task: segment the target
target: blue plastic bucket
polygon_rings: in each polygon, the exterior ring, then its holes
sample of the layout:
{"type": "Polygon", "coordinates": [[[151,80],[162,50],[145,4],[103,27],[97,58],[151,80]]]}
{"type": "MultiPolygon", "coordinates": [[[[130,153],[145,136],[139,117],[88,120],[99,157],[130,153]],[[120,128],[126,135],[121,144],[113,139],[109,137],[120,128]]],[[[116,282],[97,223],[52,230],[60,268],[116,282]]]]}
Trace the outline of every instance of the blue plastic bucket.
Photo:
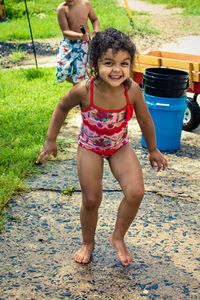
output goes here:
{"type": "MultiPolygon", "coordinates": [[[[162,151],[178,150],[180,146],[182,128],[183,126],[183,122],[184,112],[187,106],[187,102],[186,101],[187,97],[177,98],[170,98],[153,96],[148,94],[144,93],[145,98],[148,108],[153,120],[155,128],[157,144],[157,148],[162,151]]],[[[147,146],[144,138],[142,134],[142,146],[147,148],[147,146]]]]}

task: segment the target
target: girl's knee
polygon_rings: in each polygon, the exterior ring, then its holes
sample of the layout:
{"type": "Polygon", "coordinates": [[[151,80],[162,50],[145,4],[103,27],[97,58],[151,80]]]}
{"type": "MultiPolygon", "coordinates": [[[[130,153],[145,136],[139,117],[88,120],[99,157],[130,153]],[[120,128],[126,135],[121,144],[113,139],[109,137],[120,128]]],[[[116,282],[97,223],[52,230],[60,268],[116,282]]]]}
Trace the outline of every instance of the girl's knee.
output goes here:
{"type": "Polygon", "coordinates": [[[141,202],[144,196],[144,187],[138,187],[136,188],[132,188],[128,191],[126,195],[126,200],[131,204],[135,204],[133,205],[138,204],[138,206],[141,202]]]}
{"type": "Polygon", "coordinates": [[[101,203],[102,197],[101,195],[85,195],[83,196],[82,205],[83,205],[85,209],[89,210],[98,209],[101,203]]]}

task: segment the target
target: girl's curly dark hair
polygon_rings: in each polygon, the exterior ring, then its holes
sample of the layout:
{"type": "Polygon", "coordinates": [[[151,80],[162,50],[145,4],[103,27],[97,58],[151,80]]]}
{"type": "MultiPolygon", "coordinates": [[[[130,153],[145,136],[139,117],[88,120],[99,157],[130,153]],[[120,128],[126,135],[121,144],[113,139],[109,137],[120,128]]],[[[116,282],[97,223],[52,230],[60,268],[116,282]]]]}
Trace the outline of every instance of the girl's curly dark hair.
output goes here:
{"type": "Polygon", "coordinates": [[[102,54],[106,52],[108,49],[112,49],[114,54],[121,50],[125,50],[126,51],[130,54],[130,58],[131,66],[133,65],[136,48],[132,41],[131,40],[127,35],[120,31],[114,28],[109,28],[97,33],[94,37],[90,42],[90,61],[91,71],[92,75],[98,78],[98,61],[100,57],[101,59],[102,54]]]}

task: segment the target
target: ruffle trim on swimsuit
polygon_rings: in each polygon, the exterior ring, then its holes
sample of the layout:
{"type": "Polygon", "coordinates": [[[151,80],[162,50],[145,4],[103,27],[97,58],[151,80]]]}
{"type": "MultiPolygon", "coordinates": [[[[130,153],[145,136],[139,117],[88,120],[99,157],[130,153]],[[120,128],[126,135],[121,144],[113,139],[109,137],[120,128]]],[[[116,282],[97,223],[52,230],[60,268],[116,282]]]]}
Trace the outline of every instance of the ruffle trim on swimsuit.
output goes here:
{"type": "Polygon", "coordinates": [[[105,128],[101,129],[94,125],[92,125],[85,119],[83,119],[83,122],[85,126],[89,127],[89,129],[93,131],[94,132],[95,132],[100,135],[105,135],[110,136],[116,133],[122,132],[120,131],[127,126],[127,120],[125,119],[121,125],[117,127],[115,127],[111,129],[109,129],[105,128]]]}
{"type": "Polygon", "coordinates": [[[134,109],[134,105],[130,104],[129,101],[128,92],[127,85],[125,85],[124,88],[125,88],[125,92],[127,103],[126,112],[126,116],[125,116],[127,121],[128,121],[132,118],[134,109]]]}
{"type": "MultiPolygon", "coordinates": [[[[88,147],[84,144],[83,145],[80,141],[78,142],[79,146],[80,146],[86,149],[94,152],[100,155],[104,158],[108,158],[109,157],[113,154],[118,150],[120,149],[122,145],[121,144],[118,148],[114,148],[109,150],[99,150],[95,148],[92,148],[92,149],[88,147]]],[[[129,141],[127,140],[124,144],[123,142],[123,146],[129,141]]]]}

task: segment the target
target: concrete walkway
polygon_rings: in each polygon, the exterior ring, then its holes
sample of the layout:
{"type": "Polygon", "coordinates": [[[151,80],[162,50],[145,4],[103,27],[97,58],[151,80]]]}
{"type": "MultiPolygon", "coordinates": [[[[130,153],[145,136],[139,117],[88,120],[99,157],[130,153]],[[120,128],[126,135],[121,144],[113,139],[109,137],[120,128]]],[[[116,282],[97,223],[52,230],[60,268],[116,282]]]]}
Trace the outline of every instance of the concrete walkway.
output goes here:
{"type": "Polygon", "coordinates": [[[199,224],[200,208],[199,204],[200,196],[199,185],[200,179],[199,170],[200,158],[199,131],[189,132],[182,132],[181,148],[175,152],[166,153],[169,163],[168,170],[158,174],[151,169],[147,157],[147,151],[141,147],[141,134],[134,118],[130,123],[129,130],[131,142],[140,160],[144,173],[146,193],[138,214],[127,235],[127,244],[134,257],[133,263],[127,267],[122,266],[115,256],[115,252],[108,242],[108,237],[113,228],[118,206],[122,196],[119,186],[110,172],[106,161],[104,173],[104,198],[99,211],[99,221],[96,234],[96,246],[91,264],[81,265],[73,261],[73,254],[81,244],[81,235],[79,219],[79,211],[81,196],[76,167],[76,142],[80,124],[80,114],[72,114],[72,118],[63,127],[59,137],[62,139],[58,160],[50,161],[47,165],[38,167],[38,174],[26,181],[31,191],[13,197],[9,203],[10,207],[7,211],[8,220],[5,225],[5,231],[0,237],[0,288],[1,292],[0,299],[131,299],[199,299],[199,290],[200,274],[199,269],[200,255],[199,224]],[[74,193],[69,197],[62,192],[72,186],[76,187],[74,193]]]}

